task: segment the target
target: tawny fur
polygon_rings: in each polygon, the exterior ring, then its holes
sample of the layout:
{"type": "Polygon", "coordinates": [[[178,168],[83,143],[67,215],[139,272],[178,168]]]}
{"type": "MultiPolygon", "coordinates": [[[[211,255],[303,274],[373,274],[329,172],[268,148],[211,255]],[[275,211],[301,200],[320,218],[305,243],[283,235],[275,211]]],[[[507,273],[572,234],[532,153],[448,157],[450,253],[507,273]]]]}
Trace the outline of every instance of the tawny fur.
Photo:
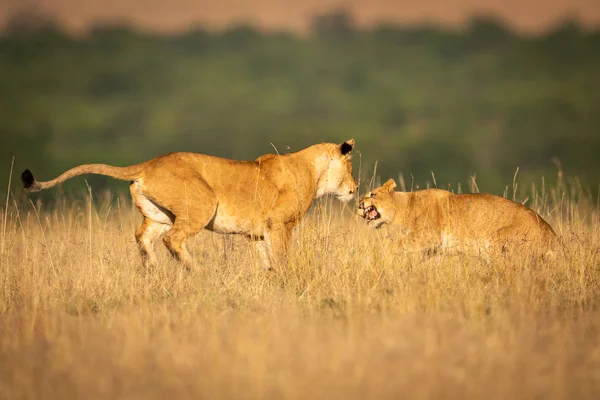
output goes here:
{"type": "Polygon", "coordinates": [[[489,194],[454,194],[446,190],[430,189],[413,192],[395,192],[396,183],[391,178],[382,186],[366,194],[359,202],[359,215],[366,219],[369,226],[378,228],[385,224],[398,236],[399,244],[408,251],[444,249],[452,249],[469,252],[494,251],[532,251],[538,254],[545,254],[554,248],[557,239],[554,230],[540,215],[525,206],[502,197],[489,194]]]}
{"type": "Polygon", "coordinates": [[[50,181],[38,183],[27,169],[22,175],[22,181],[27,191],[36,191],[52,187],[70,178],[84,174],[100,174],[131,181],[130,191],[135,204],[145,218],[135,234],[143,260],[146,265],[155,263],[154,244],[160,238],[174,257],[189,265],[192,261],[186,246],[187,240],[203,229],[226,234],[241,234],[256,241],[266,267],[282,259],[288,248],[292,231],[302,218],[315,198],[328,194],[334,195],[343,201],[350,201],[358,187],[352,175],[351,151],[354,146],[354,139],[340,144],[324,143],[311,146],[298,152],[281,155],[266,154],[254,161],[237,161],[193,153],[173,153],[155,158],[141,164],[122,168],[99,164],[80,165],[50,181]]]}

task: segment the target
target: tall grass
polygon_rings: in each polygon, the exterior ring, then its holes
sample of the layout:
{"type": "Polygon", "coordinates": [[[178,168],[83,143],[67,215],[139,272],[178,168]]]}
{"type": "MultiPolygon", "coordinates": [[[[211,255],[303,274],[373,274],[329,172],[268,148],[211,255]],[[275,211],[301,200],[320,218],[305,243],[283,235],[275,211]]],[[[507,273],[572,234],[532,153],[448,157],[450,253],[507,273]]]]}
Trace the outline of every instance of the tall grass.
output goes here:
{"type": "Polygon", "coordinates": [[[159,267],[142,269],[133,234],[142,219],[126,198],[94,205],[89,197],[46,210],[40,204],[11,201],[2,212],[3,240],[0,262],[0,398],[278,398],[283,399],[330,398],[423,399],[430,398],[551,399],[600,397],[600,237],[598,205],[580,187],[561,184],[553,189],[530,187],[526,203],[541,213],[562,237],[565,253],[549,263],[524,255],[511,255],[490,261],[466,255],[437,255],[429,258],[399,253],[386,236],[385,229],[371,231],[348,210],[329,201],[318,202],[296,233],[289,265],[267,273],[250,244],[242,238],[200,233],[190,245],[198,265],[188,273],[158,245],[159,267]]]}

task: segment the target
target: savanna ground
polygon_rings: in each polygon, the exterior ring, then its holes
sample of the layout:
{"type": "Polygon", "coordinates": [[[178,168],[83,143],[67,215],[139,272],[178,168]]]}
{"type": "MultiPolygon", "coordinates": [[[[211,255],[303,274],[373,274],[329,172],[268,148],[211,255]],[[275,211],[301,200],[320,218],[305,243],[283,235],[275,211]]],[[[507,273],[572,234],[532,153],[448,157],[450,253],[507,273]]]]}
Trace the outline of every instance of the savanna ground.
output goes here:
{"type": "Polygon", "coordinates": [[[100,398],[296,398],[383,399],[470,398],[509,399],[599,398],[600,394],[600,247],[599,206],[581,188],[560,187],[549,190],[529,189],[527,204],[542,214],[563,238],[564,254],[553,261],[541,261],[522,255],[484,261],[465,255],[437,255],[430,258],[396,253],[386,239],[385,230],[369,231],[350,209],[328,200],[318,203],[296,234],[289,265],[270,273],[263,270],[256,251],[242,238],[201,233],[190,245],[198,266],[187,273],[160,248],[160,266],[149,270],[142,269],[133,234],[142,219],[126,198],[92,204],[89,198],[46,205],[9,200],[3,214],[0,261],[0,399],[100,398]]]}

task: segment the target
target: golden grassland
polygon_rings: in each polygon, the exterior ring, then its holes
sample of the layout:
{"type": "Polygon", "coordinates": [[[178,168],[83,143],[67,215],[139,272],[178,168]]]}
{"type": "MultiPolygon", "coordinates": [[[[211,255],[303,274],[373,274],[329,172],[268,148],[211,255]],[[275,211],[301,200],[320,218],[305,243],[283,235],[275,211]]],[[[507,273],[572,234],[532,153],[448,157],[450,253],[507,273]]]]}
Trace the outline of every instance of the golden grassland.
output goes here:
{"type": "Polygon", "coordinates": [[[164,248],[159,250],[159,267],[142,269],[133,234],[142,219],[126,198],[95,205],[85,198],[51,208],[11,199],[2,210],[0,261],[0,399],[103,398],[156,398],[397,399],[460,398],[513,399],[600,398],[600,245],[599,206],[582,190],[559,187],[539,193],[533,187],[527,204],[542,214],[562,237],[565,252],[551,261],[509,254],[489,261],[466,255],[441,254],[430,257],[400,254],[386,237],[385,229],[369,230],[350,210],[328,200],[317,204],[296,233],[289,264],[269,273],[262,269],[258,255],[244,238],[201,232],[190,245],[198,265],[189,273],[169,258],[164,248]]]}

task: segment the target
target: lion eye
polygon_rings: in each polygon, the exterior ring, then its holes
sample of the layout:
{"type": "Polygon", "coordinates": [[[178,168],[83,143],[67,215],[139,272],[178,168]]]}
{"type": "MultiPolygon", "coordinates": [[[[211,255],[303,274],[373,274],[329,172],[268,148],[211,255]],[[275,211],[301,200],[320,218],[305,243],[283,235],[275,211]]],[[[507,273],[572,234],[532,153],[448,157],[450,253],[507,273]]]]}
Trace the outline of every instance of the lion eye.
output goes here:
{"type": "Polygon", "coordinates": [[[375,193],[371,193],[370,197],[376,197],[376,194],[375,193]]]}

